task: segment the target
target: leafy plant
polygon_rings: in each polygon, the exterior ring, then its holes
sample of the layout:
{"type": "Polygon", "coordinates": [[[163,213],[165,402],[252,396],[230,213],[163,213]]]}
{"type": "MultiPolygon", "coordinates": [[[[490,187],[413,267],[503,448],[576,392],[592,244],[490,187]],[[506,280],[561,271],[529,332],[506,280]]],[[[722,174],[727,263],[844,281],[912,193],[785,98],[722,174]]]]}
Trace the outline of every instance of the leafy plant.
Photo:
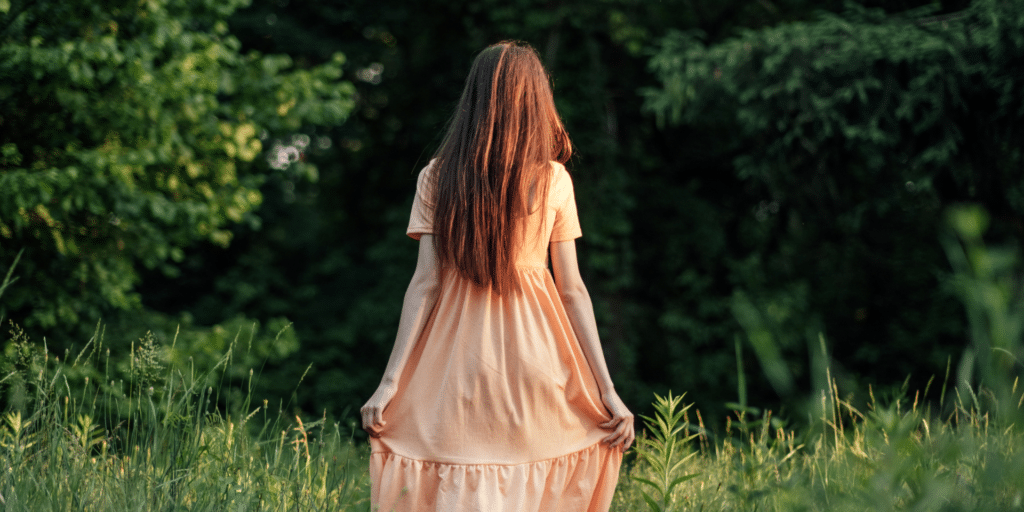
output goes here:
{"type": "Polygon", "coordinates": [[[632,475],[632,479],[649,487],[657,497],[653,497],[645,491],[641,491],[644,500],[652,512],[667,512],[675,510],[676,501],[673,491],[682,483],[697,477],[700,473],[682,474],[686,462],[698,454],[687,444],[699,434],[689,434],[690,428],[687,413],[692,404],[679,407],[685,394],[673,397],[671,390],[665,398],[656,394],[653,406],[656,412],[653,417],[641,416],[644,420],[651,437],[642,435],[637,438],[634,450],[640,460],[650,466],[651,478],[632,475]]]}
{"type": "Polygon", "coordinates": [[[269,147],[276,138],[293,135],[304,127],[341,125],[355,105],[353,85],[341,79],[344,56],[338,53],[319,66],[299,67],[288,56],[245,53],[222,19],[248,2],[244,0],[210,1],[44,0],[5,2],[9,8],[0,10],[0,84],[0,220],[0,259],[12,255],[14,248],[24,247],[23,280],[5,292],[5,306],[29,329],[42,330],[56,339],[79,336],[82,332],[53,333],[65,328],[90,325],[109,312],[139,308],[140,298],[135,291],[141,268],[175,274],[188,246],[200,240],[226,247],[232,238],[231,226],[259,223],[253,212],[262,202],[261,184],[272,169],[290,170],[315,178],[315,166],[301,161],[297,150],[279,163],[281,148],[269,147]]]}
{"type": "Polygon", "coordinates": [[[1024,282],[1021,278],[1022,263],[1016,247],[987,247],[982,237],[990,225],[990,215],[979,205],[968,204],[950,208],[946,213],[947,231],[943,232],[942,241],[953,270],[949,283],[953,291],[963,302],[968,319],[970,343],[963,354],[957,379],[957,389],[962,399],[978,397],[972,388],[975,384],[991,398],[990,402],[973,406],[990,408],[1001,421],[1011,423],[1021,420],[1021,409],[1014,392],[1019,378],[1023,375],[1024,343],[1024,282]]]}

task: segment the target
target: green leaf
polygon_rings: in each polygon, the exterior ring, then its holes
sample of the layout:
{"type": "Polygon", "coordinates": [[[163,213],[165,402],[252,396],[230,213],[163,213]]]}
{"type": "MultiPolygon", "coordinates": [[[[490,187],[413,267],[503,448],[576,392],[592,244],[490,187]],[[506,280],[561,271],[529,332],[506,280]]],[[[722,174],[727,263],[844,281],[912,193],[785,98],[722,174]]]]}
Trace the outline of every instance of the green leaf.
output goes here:
{"type": "Polygon", "coordinates": [[[641,491],[642,496],[644,500],[648,506],[651,512],[663,512],[663,509],[645,492],[641,491]]]}
{"type": "Polygon", "coordinates": [[[673,480],[669,485],[664,495],[670,495],[674,488],[680,484],[698,477],[701,473],[692,473],[694,474],[684,475],[679,477],[673,480]]]}
{"type": "Polygon", "coordinates": [[[659,491],[659,493],[664,494],[660,486],[656,483],[648,479],[640,477],[634,476],[630,476],[634,480],[648,485],[659,491]]]}

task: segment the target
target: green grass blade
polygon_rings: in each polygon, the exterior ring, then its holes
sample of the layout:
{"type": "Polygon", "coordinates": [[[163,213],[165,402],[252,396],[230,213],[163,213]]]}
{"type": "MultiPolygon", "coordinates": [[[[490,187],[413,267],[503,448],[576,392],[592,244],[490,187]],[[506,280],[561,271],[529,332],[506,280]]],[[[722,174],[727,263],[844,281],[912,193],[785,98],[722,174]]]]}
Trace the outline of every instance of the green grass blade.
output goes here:
{"type": "Polygon", "coordinates": [[[10,266],[8,270],[2,283],[0,283],[0,298],[2,296],[7,287],[17,281],[17,277],[12,278],[13,272],[19,261],[21,256],[24,251],[23,247],[17,254],[13,262],[10,266]]]}

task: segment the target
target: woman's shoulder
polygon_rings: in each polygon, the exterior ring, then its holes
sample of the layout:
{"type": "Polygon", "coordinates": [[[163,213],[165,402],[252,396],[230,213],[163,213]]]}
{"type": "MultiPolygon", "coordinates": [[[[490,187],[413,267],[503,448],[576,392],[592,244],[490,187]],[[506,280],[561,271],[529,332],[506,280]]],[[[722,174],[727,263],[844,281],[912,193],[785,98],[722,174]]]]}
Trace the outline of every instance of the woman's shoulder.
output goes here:
{"type": "Polygon", "coordinates": [[[568,171],[563,163],[554,160],[549,160],[550,164],[554,177],[559,177],[562,175],[568,176],[568,171]]]}
{"type": "Polygon", "coordinates": [[[557,161],[552,160],[550,163],[552,172],[551,177],[551,189],[555,191],[567,189],[571,191],[573,186],[571,175],[563,164],[557,161]]]}
{"type": "Polygon", "coordinates": [[[437,158],[432,158],[419,172],[420,176],[432,174],[434,171],[437,158]]]}
{"type": "Polygon", "coordinates": [[[558,208],[564,207],[567,202],[575,199],[574,187],[571,175],[562,163],[555,161],[550,161],[551,173],[547,203],[549,207],[558,208]]]}
{"type": "Polygon", "coordinates": [[[423,167],[419,170],[417,177],[417,184],[419,188],[427,185],[433,185],[436,175],[436,171],[435,164],[438,159],[433,158],[423,167]]]}
{"type": "Polygon", "coordinates": [[[436,185],[436,174],[434,166],[436,159],[431,159],[419,172],[417,176],[416,193],[417,198],[426,205],[433,207],[435,194],[434,189],[436,185]]]}

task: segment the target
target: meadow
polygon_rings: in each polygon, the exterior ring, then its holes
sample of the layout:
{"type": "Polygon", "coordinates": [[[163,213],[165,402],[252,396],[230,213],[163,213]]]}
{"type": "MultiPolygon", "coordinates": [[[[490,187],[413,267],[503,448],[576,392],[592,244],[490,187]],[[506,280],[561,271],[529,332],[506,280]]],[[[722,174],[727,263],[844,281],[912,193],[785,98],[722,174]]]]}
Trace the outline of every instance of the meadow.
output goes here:
{"type": "MultiPolygon", "coordinates": [[[[287,404],[260,403],[247,391],[253,382],[234,383],[220,380],[231,353],[212,371],[200,376],[184,368],[162,368],[159,346],[150,335],[135,344],[127,369],[110,363],[101,331],[80,352],[54,358],[11,323],[8,364],[2,383],[9,404],[0,424],[0,505],[7,511],[117,511],[184,510],[193,511],[370,510],[367,465],[368,446],[355,435],[356,424],[291,414],[287,404]]],[[[625,463],[612,510],[622,511],[742,510],[747,511],[996,511],[1024,509],[1024,438],[1019,423],[1005,420],[1019,415],[1023,391],[1016,380],[1009,390],[1016,399],[1013,415],[984,410],[984,395],[961,396],[952,403],[925,401],[925,393],[881,399],[871,396],[863,410],[853,405],[852,397],[841,398],[834,383],[816,402],[817,414],[793,431],[767,412],[747,407],[725,419],[725,427],[717,436],[705,426],[703,416],[684,401],[685,396],[655,396],[655,415],[645,418],[645,429],[625,463]]]]}
{"type": "MultiPolygon", "coordinates": [[[[1024,394],[1018,358],[1024,321],[1015,254],[986,249],[968,211],[960,214],[959,240],[945,239],[954,272],[948,282],[963,300],[970,326],[971,343],[956,368],[951,359],[944,375],[932,378],[924,389],[866,390],[866,397],[842,391],[827,363],[821,366],[821,388],[792,405],[785,418],[747,404],[740,340],[736,342],[739,402],[727,404],[729,415],[704,415],[679,395],[654,396],[653,415],[644,416],[636,445],[626,456],[612,511],[1003,511],[1024,510],[1024,394]]],[[[8,319],[0,379],[4,407],[0,417],[0,508],[6,511],[370,511],[367,445],[353,417],[312,417],[288,402],[271,403],[253,395],[260,373],[255,367],[242,379],[232,370],[233,360],[250,349],[255,332],[239,331],[219,362],[206,369],[168,357],[182,341],[177,335],[163,345],[149,332],[132,344],[129,355],[111,354],[102,325],[80,349],[55,355],[8,319]]],[[[11,282],[16,260],[0,285],[0,297],[11,282]]],[[[826,354],[826,339],[820,336],[821,354],[826,354]]]]}

